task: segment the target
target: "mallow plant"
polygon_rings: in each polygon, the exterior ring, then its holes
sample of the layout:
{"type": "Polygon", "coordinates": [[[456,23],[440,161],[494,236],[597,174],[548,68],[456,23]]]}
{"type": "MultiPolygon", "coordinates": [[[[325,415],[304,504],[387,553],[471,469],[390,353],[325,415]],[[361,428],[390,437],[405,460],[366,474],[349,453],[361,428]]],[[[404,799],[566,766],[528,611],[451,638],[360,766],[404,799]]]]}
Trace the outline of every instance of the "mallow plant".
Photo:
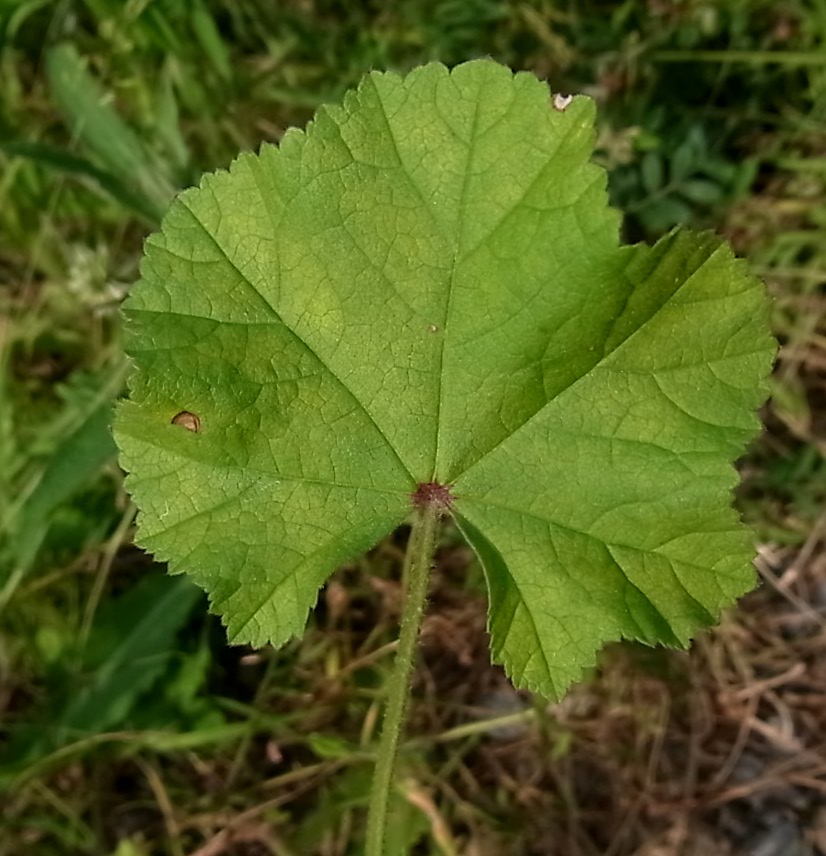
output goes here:
{"type": "Polygon", "coordinates": [[[753,585],[752,538],[732,507],[733,463],[760,426],[754,412],[765,397],[773,352],[765,290],[713,234],[673,231],[653,246],[619,244],[619,215],[607,206],[605,173],[591,162],[595,105],[587,97],[552,96],[544,82],[484,59],[452,68],[430,63],[405,75],[372,72],[336,106],[323,106],[305,130],[289,129],[278,146],[263,145],[179,196],[146,246],[140,278],[124,306],[133,369],[129,398],[118,406],[114,428],[129,489],[139,509],[137,541],[176,573],[187,572],[207,593],[232,642],[276,646],[301,633],[323,583],[336,567],[364,552],[406,520],[411,524],[404,576],[407,588],[396,661],[389,684],[366,833],[369,856],[382,853],[388,801],[432,560],[443,520],[449,517],[476,553],[488,583],[491,651],[515,685],[558,700],[609,639],[685,647],[694,633],[753,585]]]}

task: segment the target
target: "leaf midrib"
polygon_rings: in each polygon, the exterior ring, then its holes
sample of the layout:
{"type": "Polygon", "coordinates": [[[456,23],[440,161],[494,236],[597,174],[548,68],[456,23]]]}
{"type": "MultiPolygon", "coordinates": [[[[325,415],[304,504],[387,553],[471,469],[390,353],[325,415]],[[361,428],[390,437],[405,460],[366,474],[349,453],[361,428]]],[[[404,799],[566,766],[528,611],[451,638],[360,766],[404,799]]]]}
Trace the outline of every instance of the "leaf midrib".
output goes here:
{"type": "MultiPolygon", "coordinates": [[[[462,471],[450,477],[449,481],[453,484],[457,483],[478,467],[483,465],[490,456],[497,450],[511,442],[523,432],[566,392],[586,379],[604,364],[606,360],[617,352],[655,320],[663,310],[671,304],[674,299],[723,248],[722,244],[713,250],[703,261],[643,322],[612,348],[604,352],[587,370],[560,389],[515,430],[508,434],[462,471]]],[[[655,372],[647,373],[655,376],[655,372]]]]}
{"type": "MultiPolygon", "coordinates": [[[[131,437],[135,440],[199,465],[211,468],[255,474],[279,482],[284,481],[330,488],[338,488],[348,490],[356,490],[398,496],[410,497],[410,491],[397,488],[388,488],[339,482],[331,482],[319,479],[313,479],[267,471],[248,465],[232,464],[227,462],[203,461],[193,455],[187,455],[179,449],[171,451],[169,446],[150,440],[144,435],[139,435],[131,432],[121,424],[119,428],[120,433],[131,437]]],[[[133,484],[138,484],[146,479],[137,480],[133,475],[133,484]]]]}
{"type": "Polygon", "coordinates": [[[449,331],[452,300],[462,241],[464,217],[469,189],[471,170],[478,129],[480,99],[477,94],[467,151],[463,181],[458,203],[457,222],[453,257],[444,314],[442,319],[441,344],[439,357],[437,407],[436,411],[433,462],[431,481],[436,481],[439,462],[440,441],[442,437],[441,424],[444,396],[444,363],[449,331]]]}
{"type": "MultiPolygon", "coordinates": [[[[646,555],[655,556],[665,560],[673,568],[674,561],[696,570],[708,572],[708,567],[699,565],[680,559],[675,559],[655,548],[646,548],[613,540],[605,540],[589,532],[536,513],[517,508],[507,504],[467,495],[469,501],[505,512],[532,519],[567,532],[587,538],[609,549],[613,547],[630,550],[646,555]]],[[[675,578],[686,595],[690,599],[705,612],[709,612],[708,608],[694,597],[674,573],[675,578]]],[[[739,528],[735,526],[723,529],[709,530],[709,533],[732,533],[746,529],[742,523],[739,528]]],[[[460,513],[465,516],[476,526],[469,514],[463,508],[460,513]]],[[[724,597],[727,597],[714,576],[713,580],[724,597]]],[[[503,565],[508,566],[503,557],[503,565]]],[[[627,580],[624,569],[623,577],[627,580]]]]}
{"type": "Polygon", "coordinates": [[[321,357],[290,325],[286,324],[280,314],[258,290],[245,274],[241,270],[219,242],[195,213],[181,197],[181,205],[190,215],[203,233],[212,243],[230,266],[247,286],[258,296],[271,315],[284,327],[295,341],[311,354],[345,392],[365,414],[393,454],[405,474],[409,477],[410,483],[415,484],[416,480],[396,449],[369,410],[357,397],[354,393],[321,357]]]}

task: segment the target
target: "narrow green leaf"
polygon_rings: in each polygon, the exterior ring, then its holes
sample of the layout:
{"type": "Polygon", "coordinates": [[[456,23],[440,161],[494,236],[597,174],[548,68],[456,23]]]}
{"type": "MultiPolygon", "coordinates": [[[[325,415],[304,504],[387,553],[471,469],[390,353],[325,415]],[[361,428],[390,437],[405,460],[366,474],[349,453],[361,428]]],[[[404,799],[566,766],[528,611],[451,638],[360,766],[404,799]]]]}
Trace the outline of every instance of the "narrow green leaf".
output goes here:
{"type": "Polygon", "coordinates": [[[16,515],[13,539],[15,557],[18,566],[28,568],[33,561],[50,525],[52,513],[76,492],[86,486],[106,462],[112,460],[116,451],[111,432],[112,404],[108,402],[96,406],[76,429],[57,449],[45,468],[34,489],[16,515]]]}
{"type": "Polygon", "coordinates": [[[81,674],[72,680],[60,699],[59,709],[47,712],[48,728],[36,721],[16,732],[8,747],[0,774],[17,775],[46,755],[73,741],[102,733],[123,723],[140,697],[163,674],[176,650],[176,636],[200,597],[200,592],[187,580],[153,576],[144,580],[123,595],[109,603],[101,613],[83,657],[81,674]]]}
{"type": "Polygon", "coordinates": [[[691,220],[692,214],[692,209],[689,204],[674,195],[656,197],[639,209],[638,215],[646,229],[649,233],[660,234],[667,231],[677,225],[684,224],[691,220]]]}
{"type": "Polygon", "coordinates": [[[192,24],[195,35],[202,48],[215,70],[224,81],[232,80],[232,73],[230,57],[225,44],[210,12],[201,0],[194,0],[191,15],[192,24]]]}
{"type": "Polygon", "coordinates": [[[176,636],[201,596],[199,591],[186,578],[172,579],[154,576],[145,579],[113,601],[102,611],[84,655],[84,669],[90,679],[79,681],[73,692],[71,701],[63,711],[57,723],[58,734],[64,739],[101,732],[119,724],[125,719],[142,693],[149,689],[166,669],[170,659],[177,651],[176,636]]]}
{"type": "Polygon", "coordinates": [[[703,205],[713,205],[721,201],[723,194],[723,188],[715,182],[699,178],[695,178],[685,182],[680,186],[679,191],[681,195],[693,202],[703,205]]]}
{"type": "MultiPolygon", "coordinates": [[[[697,146],[695,142],[689,138],[683,141],[679,147],[674,151],[669,164],[669,178],[672,183],[678,183],[689,177],[695,171],[697,164],[697,146]]],[[[706,154],[701,150],[700,155],[706,154]]]]}
{"type": "Polygon", "coordinates": [[[63,149],[39,142],[9,141],[0,143],[0,150],[11,157],[23,157],[57,170],[91,185],[92,189],[102,191],[127,209],[138,215],[153,226],[159,222],[164,211],[164,207],[143,196],[130,190],[115,176],[96,166],[87,159],[73,154],[63,149]]]}
{"type": "Polygon", "coordinates": [[[0,524],[0,535],[10,561],[0,567],[0,611],[6,606],[17,587],[30,570],[54,520],[55,512],[76,494],[91,484],[105,464],[113,460],[117,451],[111,434],[112,400],[122,387],[127,367],[125,359],[120,358],[99,375],[91,395],[80,407],[67,409],[52,429],[65,436],[58,444],[40,472],[35,474],[25,487],[16,491],[12,501],[5,503],[5,515],[0,524]]]}
{"type": "Polygon", "coordinates": [[[518,684],[559,697],[607,640],[623,637],[681,645],[753,582],[750,536],[731,507],[732,463],[759,427],[753,412],[764,398],[773,352],[765,290],[714,236],[674,233],[652,246],[618,246],[619,216],[607,207],[604,173],[592,163],[594,105],[584,96],[555,104],[540,81],[483,59],[455,67],[429,64],[406,75],[371,73],[339,106],[322,107],[306,131],[289,130],[278,148],[266,145],[181,195],[146,248],[142,277],[126,304],[132,360],[131,400],[118,406],[116,434],[139,515],[140,543],[206,588],[233,641],[278,644],[301,631],[321,585],[335,566],[368,548],[405,518],[414,502],[443,498],[483,564],[489,588],[493,653],[518,684]]]}
{"type": "Polygon", "coordinates": [[[665,181],[665,177],[664,173],[665,169],[662,156],[658,152],[654,151],[645,153],[641,163],[641,175],[643,188],[647,194],[651,194],[655,193],[662,188],[665,181]]]}
{"type": "Polygon", "coordinates": [[[134,182],[139,191],[155,206],[166,207],[176,189],[169,180],[161,163],[144,146],[134,131],[118,114],[100,85],[88,72],[74,45],[67,42],[56,46],[47,53],[46,65],[51,91],[73,134],[77,136],[117,180],[134,182]]]}
{"type": "Polygon", "coordinates": [[[177,174],[185,174],[190,169],[190,154],[187,144],[182,135],[177,101],[172,82],[171,63],[164,69],[155,99],[156,132],[162,143],[170,161],[174,166],[177,174]]]}

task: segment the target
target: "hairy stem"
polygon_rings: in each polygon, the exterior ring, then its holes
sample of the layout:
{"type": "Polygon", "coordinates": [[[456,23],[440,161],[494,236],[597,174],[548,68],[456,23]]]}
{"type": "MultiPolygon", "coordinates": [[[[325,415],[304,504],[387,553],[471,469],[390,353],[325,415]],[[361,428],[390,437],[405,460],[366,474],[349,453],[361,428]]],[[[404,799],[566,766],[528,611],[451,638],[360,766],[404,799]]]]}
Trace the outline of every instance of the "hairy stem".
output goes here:
{"type": "Polygon", "coordinates": [[[429,576],[436,544],[436,534],[440,511],[436,504],[425,504],[416,508],[405,559],[404,579],[407,584],[402,615],[398,649],[388,689],[388,695],[372,787],[367,826],[366,856],[383,856],[388,806],[393,782],[396,753],[408,703],[412,670],[418,635],[428,588],[429,576]]]}

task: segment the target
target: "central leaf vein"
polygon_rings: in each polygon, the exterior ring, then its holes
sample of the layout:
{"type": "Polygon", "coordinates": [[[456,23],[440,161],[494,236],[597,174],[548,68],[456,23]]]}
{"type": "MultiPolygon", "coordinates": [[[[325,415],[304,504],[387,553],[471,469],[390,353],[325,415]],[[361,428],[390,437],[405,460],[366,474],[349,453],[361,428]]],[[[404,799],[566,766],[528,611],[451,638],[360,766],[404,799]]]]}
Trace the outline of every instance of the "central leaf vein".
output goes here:
{"type": "Polygon", "coordinates": [[[195,222],[245,284],[255,293],[269,310],[270,314],[280,322],[296,342],[309,352],[351,398],[367,417],[393,454],[397,460],[399,465],[409,479],[411,484],[415,484],[416,480],[402,459],[398,451],[381,428],[373,415],[344,382],[309,344],[296,333],[283,319],[276,309],[263,296],[230,256],[217,239],[206,227],[189,206],[183,203],[195,222]]]}
{"type": "Polygon", "coordinates": [[[450,316],[459,257],[462,243],[462,229],[465,219],[474,149],[476,143],[481,99],[477,97],[475,104],[469,139],[467,145],[467,154],[463,181],[459,199],[454,251],[441,330],[441,345],[439,357],[437,409],[436,413],[432,480],[437,480],[437,474],[441,436],[441,418],[445,392],[444,375],[445,359],[450,323],[450,316]]]}
{"type": "MultiPolygon", "coordinates": [[[[714,253],[704,259],[702,263],[666,297],[653,313],[611,348],[604,351],[602,355],[580,375],[574,377],[565,385],[548,398],[542,406],[514,431],[506,435],[487,451],[483,457],[472,463],[463,471],[450,479],[454,483],[478,466],[486,461],[494,451],[513,441],[515,437],[526,431],[561,395],[586,379],[612,355],[647,328],[659,315],[694,278],[711,259],[714,253]]],[[[649,373],[659,385],[655,372],[649,373]]]]}

